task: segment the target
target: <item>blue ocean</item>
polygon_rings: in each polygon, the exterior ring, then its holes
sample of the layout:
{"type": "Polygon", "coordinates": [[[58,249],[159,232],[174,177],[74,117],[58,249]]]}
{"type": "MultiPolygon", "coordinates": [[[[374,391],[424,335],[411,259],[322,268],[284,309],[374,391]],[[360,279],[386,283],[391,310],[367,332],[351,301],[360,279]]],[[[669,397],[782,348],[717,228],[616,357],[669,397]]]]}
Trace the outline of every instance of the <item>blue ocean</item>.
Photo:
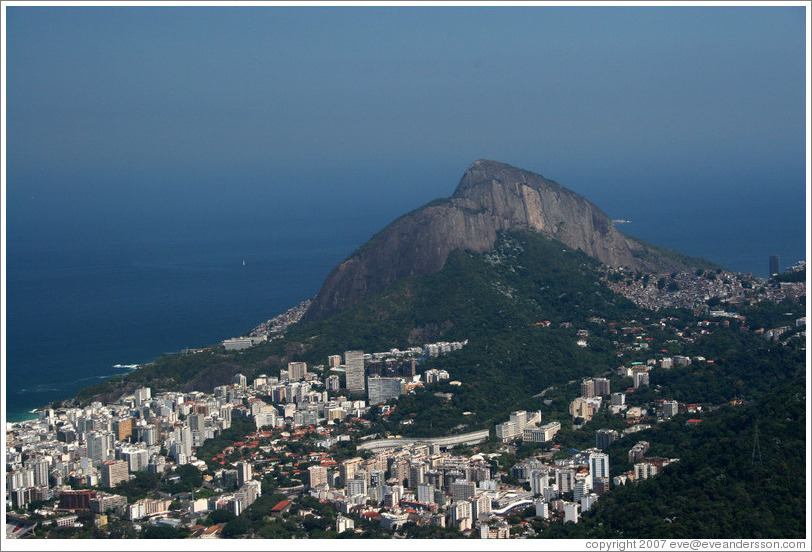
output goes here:
{"type": "MultiPolygon", "coordinates": [[[[122,209],[100,213],[97,206],[75,207],[71,213],[35,208],[38,200],[9,192],[6,288],[7,335],[5,403],[8,422],[32,417],[31,410],[58,399],[72,397],[79,389],[171,352],[209,345],[241,334],[315,294],[332,267],[393,219],[435,198],[451,194],[455,181],[436,188],[424,187],[413,194],[402,192],[386,201],[361,197],[351,190],[319,200],[278,198],[268,195],[223,203],[222,209],[185,209],[181,202],[143,219],[122,209]]],[[[579,191],[613,218],[631,220],[618,229],[653,243],[709,259],[729,269],[766,277],[769,254],[780,254],[782,269],[805,258],[805,211],[802,190],[789,197],[769,190],[735,197],[684,194],[667,188],[649,193],[620,194],[597,188],[579,191]]]]}

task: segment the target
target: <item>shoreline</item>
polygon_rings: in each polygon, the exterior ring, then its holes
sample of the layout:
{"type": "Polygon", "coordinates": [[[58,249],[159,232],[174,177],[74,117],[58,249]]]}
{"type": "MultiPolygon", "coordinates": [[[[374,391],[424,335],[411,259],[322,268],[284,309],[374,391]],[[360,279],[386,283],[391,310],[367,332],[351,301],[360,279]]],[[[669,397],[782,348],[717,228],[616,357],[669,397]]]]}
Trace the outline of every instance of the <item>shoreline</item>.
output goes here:
{"type": "MultiPolygon", "coordinates": [[[[252,335],[264,329],[270,334],[280,335],[284,333],[284,329],[289,326],[298,323],[313,298],[309,298],[288,309],[275,317],[271,318],[249,330],[252,335]]],[[[52,401],[32,409],[12,412],[4,409],[4,415],[6,430],[12,424],[38,420],[40,412],[50,406],[55,401],[52,401]]],[[[111,367],[127,371],[122,374],[116,374],[103,378],[102,383],[117,375],[124,375],[132,373],[148,363],[143,364],[116,364],[111,367]]],[[[181,354],[185,350],[181,350],[175,353],[168,354],[181,354]]]]}
{"type": "Polygon", "coordinates": [[[18,412],[13,414],[8,412],[5,413],[7,418],[5,420],[7,428],[11,424],[18,423],[35,420],[39,419],[39,414],[40,408],[33,411],[26,411],[23,413],[18,412]]]}

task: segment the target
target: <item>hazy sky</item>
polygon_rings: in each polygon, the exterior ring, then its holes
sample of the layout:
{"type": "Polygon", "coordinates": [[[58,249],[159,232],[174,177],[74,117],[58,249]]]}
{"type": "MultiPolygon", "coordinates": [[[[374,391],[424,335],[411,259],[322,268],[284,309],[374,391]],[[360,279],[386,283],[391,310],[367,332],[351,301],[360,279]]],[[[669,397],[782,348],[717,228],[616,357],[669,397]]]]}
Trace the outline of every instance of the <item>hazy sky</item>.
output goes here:
{"type": "Polygon", "coordinates": [[[9,7],[7,11],[7,139],[9,212],[25,213],[25,201],[36,201],[38,213],[61,213],[78,205],[97,212],[186,208],[202,212],[252,205],[251,197],[289,198],[292,193],[331,201],[346,192],[366,196],[369,208],[389,198],[415,206],[451,192],[468,164],[483,156],[542,173],[591,199],[616,189],[643,193],[660,182],[695,190],[708,185],[699,175],[709,174],[718,189],[741,194],[764,179],[751,176],[776,175],[772,186],[797,192],[803,184],[805,155],[805,23],[803,7],[654,7],[360,7],[9,7]]]}

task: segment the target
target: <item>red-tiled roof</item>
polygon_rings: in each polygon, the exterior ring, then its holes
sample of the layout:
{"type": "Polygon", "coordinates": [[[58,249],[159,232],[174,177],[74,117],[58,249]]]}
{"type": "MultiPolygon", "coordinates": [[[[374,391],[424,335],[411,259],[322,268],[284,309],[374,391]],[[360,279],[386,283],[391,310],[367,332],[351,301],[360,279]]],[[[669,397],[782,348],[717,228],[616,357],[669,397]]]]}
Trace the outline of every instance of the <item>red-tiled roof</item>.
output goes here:
{"type": "Polygon", "coordinates": [[[288,500],[282,500],[273,507],[272,507],[270,511],[273,512],[278,512],[289,506],[292,502],[288,500]]]}

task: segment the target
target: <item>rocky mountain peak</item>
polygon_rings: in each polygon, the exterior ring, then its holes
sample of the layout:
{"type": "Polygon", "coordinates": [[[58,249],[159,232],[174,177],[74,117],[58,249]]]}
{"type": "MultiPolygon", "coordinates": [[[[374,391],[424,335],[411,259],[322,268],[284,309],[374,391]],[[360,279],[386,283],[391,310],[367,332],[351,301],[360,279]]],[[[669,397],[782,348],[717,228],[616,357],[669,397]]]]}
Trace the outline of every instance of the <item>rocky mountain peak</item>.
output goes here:
{"type": "Polygon", "coordinates": [[[515,229],[529,229],[558,240],[573,249],[579,249],[606,264],[651,272],[664,272],[684,268],[685,262],[662,250],[653,248],[616,230],[610,218],[583,197],[544,177],[497,161],[481,159],[469,165],[452,197],[433,202],[393,222],[352,255],[333,269],[305,316],[305,320],[320,319],[342,311],[365,297],[382,291],[397,279],[438,272],[444,265],[449,253],[456,249],[479,253],[492,250],[498,233],[515,229]]]}

